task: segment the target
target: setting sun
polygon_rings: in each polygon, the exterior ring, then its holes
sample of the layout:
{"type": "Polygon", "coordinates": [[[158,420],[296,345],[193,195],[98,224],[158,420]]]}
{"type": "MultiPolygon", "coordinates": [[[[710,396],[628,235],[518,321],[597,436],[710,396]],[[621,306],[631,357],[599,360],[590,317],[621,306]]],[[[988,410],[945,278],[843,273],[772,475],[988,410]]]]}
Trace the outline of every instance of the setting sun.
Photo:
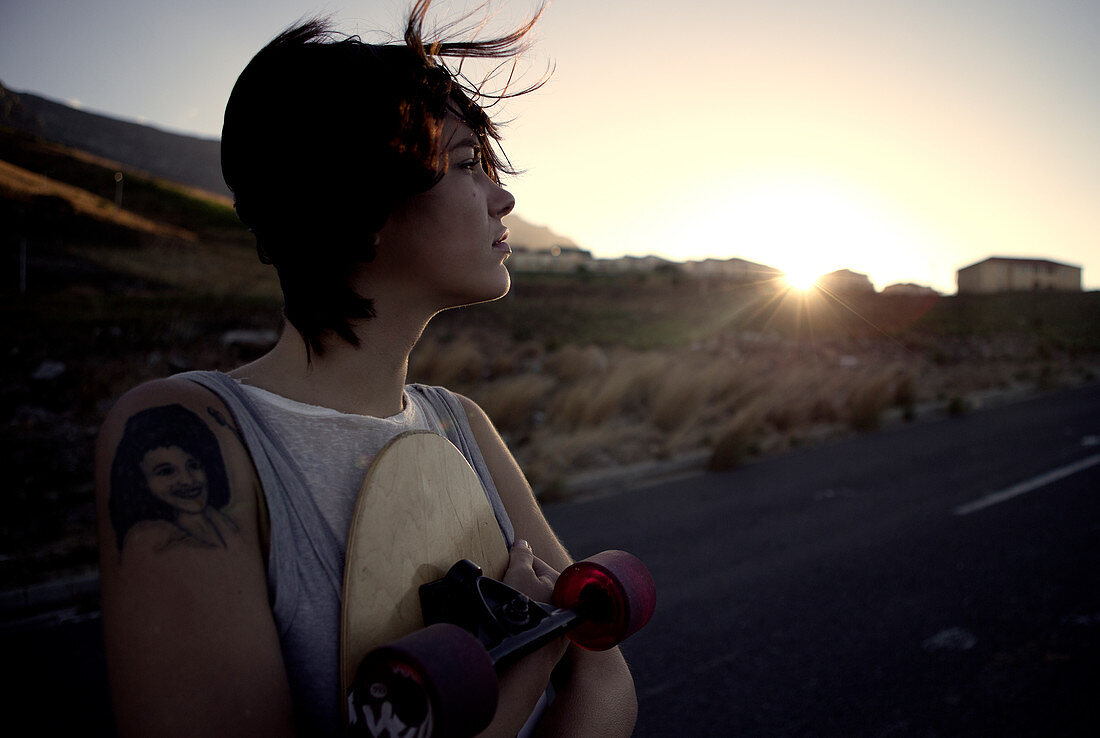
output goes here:
{"type": "Polygon", "coordinates": [[[648,235],[639,232],[647,226],[670,243],[678,245],[678,258],[699,258],[717,251],[773,267],[783,272],[783,278],[793,289],[808,290],[824,275],[843,268],[870,275],[873,282],[904,281],[919,270],[921,254],[929,241],[920,227],[905,218],[888,202],[862,186],[812,173],[791,173],[786,176],[748,179],[712,184],[705,196],[696,197],[690,206],[677,211],[664,231],[647,221],[640,222],[636,233],[630,233],[632,244],[642,241],[648,235]]]}
{"type": "Polygon", "coordinates": [[[796,270],[785,272],[782,279],[792,288],[799,291],[807,291],[816,286],[817,282],[821,275],[820,273],[814,270],[796,270]]]}

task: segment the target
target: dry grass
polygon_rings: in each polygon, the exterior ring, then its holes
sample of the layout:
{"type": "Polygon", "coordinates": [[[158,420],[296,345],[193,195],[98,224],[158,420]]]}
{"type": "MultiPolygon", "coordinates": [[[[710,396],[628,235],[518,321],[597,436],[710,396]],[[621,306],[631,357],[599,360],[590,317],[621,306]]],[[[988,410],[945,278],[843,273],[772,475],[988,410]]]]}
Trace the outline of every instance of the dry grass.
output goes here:
{"type": "Polygon", "coordinates": [[[538,453],[521,455],[521,464],[530,482],[540,495],[555,495],[567,477],[579,470],[605,468],[628,464],[642,458],[651,458],[660,443],[659,435],[647,424],[612,423],[602,426],[582,429],[566,434],[544,430],[537,433],[528,448],[538,448],[538,453]]]}
{"type": "Polygon", "coordinates": [[[545,372],[564,382],[574,382],[601,374],[606,371],[609,365],[608,357],[603,350],[595,346],[580,347],[570,344],[554,352],[546,358],[543,367],[545,372]]]}
{"type": "Polygon", "coordinates": [[[445,343],[430,340],[419,344],[410,360],[410,373],[424,383],[446,386],[467,385],[485,378],[489,362],[476,343],[468,340],[457,340],[445,343]]]}
{"type": "Polygon", "coordinates": [[[507,434],[520,433],[525,429],[538,423],[545,404],[545,399],[557,384],[555,378],[539,374],[522,374],[502,379],[493,385],[492,391],[482,395],[480,404],[501,432],[507,434]]]}
{"type": "MultiPolygon", "coordinates": [[[[499,363],[511,368],[457,387],[477,400],[500,427],[539,494],[556,495],[563,478],[580,471],[707,451],[713,469],[729,468],[756,457],[815,442],[879,428],[889,418],[913,419],[917,405],[960,397],[972,391],[1012,385],[1012,364],[995,360],[986,365],[952,361],[942,365],[901,348],[889,353],[874,345],[860,352],[823,350],[800,353],[790,342],[777,338],[754,338],[749,346],[698,346],[693,349],[637,351],[569,345],[541,354],[525,344],[515,347],[526,357],[499,363]]],[[[431,366],[423,366],[435,379],[472,378],[485,363],[476,347],[461,348],[467,337],[452,344],[427,348],[431,366]]],[[[1048,365],[1014,367],[1035,382],[1072,381],[1070,375],[1085,379],[1087,372],[1079,367],[1057,380],[1048,365]]],[[[509,347],[497,345],[494,349],[508,354],[509,347]]]]}
{"type": "Polygon", "coordinates": [[[134,231],[189,242],[197,240],[195,234],[187,230],[151,220],[128,210],[116,208],[114,203],[80,188],[63,183],[0,160],[0,196],[19,200],[29,197],[36,198],[44,196],[67,202],[73,213],[134,231]]]}
{"type": "Polygon", "coordinates": [[[732,468],[742,463],[759,451],[760,442],[766,431],[766,425],[759,402],[737,411],[720,429],[711,451],[708,468],[715,470],[732,468]]]}
{"type": "Polygon", "coordinates": [[[644,413],[645,404],[654,384],[664,365],[662,358],[645,355],[637,357],[620,354],[599,373],[588,373],[581,379],[572,383],[564,383],[550,405],[549,424],[565,431],[605,424],[618,417],[635,418],[644,413]]]}
{"type": "Polygon", "coordinates": [[[259,262],[253,249],[228,244],[208,243],[203,241],[185,242],[168,238],[153,238],[140,249],[107,246],[90,249],[71,249],[73,255],[111,271],[128,274],[169,287],[208,295],[259,298],[281,301],[281,293],[276,273],[272,267],[259,262]]]}
{"type": "Polygon", "coordinates": [[[651,421],[656,428],[666,433],[670,433],[686,425],[698,417],[708,394],[708,388],[691,362],[667,366],[667,371],[663,372],[662,381],[655,387],[649,404],[651,421]]]}

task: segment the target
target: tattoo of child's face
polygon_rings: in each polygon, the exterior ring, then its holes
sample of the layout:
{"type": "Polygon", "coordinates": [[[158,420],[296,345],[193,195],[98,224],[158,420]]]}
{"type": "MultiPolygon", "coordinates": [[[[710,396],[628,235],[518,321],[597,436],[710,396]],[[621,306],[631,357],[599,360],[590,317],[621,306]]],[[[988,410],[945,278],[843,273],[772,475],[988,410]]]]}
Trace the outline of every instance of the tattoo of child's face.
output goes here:
{"type": "Polygon", "coordinates": [[[127,422],[111,468],[111,485],[108,505],[120,552],[128,533],[139,523],[155,522],[164,524],[167,537],[163,546],[180,542],[207,547],[226,547],[225,533],[239,531],[234,521],[221,510],[231,501],[228,477],[218,441],[212,430],[197,414],[177,404],[146,409],[133,415],[127,422]]]}
{"type": "Polygon", "coordinates": [[[145,476],[146,486],[152,495],[181,512],[198,513],[205,508],[207,500],[206,473],[203,465],[193,456],[178,446],[155,448],[146,453],[140,465],[145,476]]]}

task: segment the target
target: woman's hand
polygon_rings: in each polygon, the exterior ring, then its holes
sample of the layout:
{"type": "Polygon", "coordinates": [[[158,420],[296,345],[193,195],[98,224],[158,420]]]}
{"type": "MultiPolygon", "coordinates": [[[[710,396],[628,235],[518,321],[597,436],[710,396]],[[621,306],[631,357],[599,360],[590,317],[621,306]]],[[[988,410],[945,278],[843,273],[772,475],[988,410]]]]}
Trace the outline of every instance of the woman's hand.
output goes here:
{"type": "MultiPolygon", "coordinates": [[[[637,703],[633,681],[625,661],[617,648],[602,652],[589,652],[574,646],[568,649],[555,676],[556,699],[539,723],[536,735],[580,736],[597,735],[603,737],[630,736],[636,719],[637,703]]],[[[484,411],[468,398],[460,397],[480,449],[518,535],[532,542],[539,555],[553,567],[561,570],[573,562],[549,526],[531,489],[518,465],[484,411]]],[[[513,548],[513,556],[523,557],[524,553],[513,548]]],[[[532,558],[532,571],[537,566],[532,558]]],[[[548,581],[557,580],[555,573],[548,581]]]]}
{"type": "Polygon", "coordinates": [[[549,602],[559,574],[556,570],[534,555],[529,543],[521,539],[515,541],[511,550],[509,564],[502,581],[533,599],[542,602],[549,602]]]}
{"type": "MultiPolygon", "coordinates": [[[[568,641],[562,636],[524,657],[506,670],[500,677],[500,696],[497,711],[492,723],[482,736],[506,735],[515,736],[531,714],[549,682],[551,673],[566,652],[568,641]]],[[[559,573],[536,556],[526,541],[518,539],[512,547],[508,567],[503,577],[504,582],[534,600],[547,603],[550,599],[559,573]]]]}

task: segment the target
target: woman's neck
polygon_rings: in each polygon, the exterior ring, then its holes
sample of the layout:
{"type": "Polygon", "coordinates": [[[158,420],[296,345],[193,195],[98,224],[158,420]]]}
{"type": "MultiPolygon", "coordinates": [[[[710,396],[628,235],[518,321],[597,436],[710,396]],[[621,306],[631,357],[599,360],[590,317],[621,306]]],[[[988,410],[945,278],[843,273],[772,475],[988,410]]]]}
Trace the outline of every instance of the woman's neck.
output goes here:
{"type": "Polygon", "coordinates": [[[401,413],[410,352],[423,331],[427,321],[400,326],[369,320],[355,327],[361,345],[355,347],[339,339],[327,339],[324,354],[313,352],[308,360],[304,341],[298,331],[287,322],[276,346],[262,357],[231,372],[239,380],[297,401],[329,408],[343,412],[382,417],[401,413]]]}

